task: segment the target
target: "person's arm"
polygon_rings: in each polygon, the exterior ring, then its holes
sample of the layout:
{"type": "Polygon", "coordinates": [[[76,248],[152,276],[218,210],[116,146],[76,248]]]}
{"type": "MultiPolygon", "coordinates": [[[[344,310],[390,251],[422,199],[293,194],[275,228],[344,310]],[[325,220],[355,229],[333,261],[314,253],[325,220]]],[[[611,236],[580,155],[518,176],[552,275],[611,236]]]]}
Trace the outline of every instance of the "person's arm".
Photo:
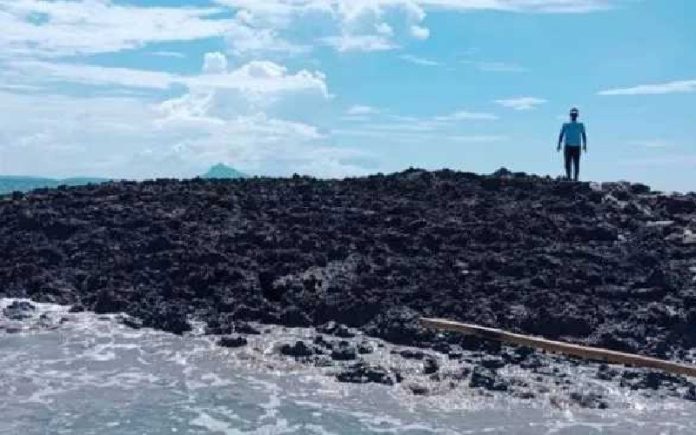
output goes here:
{"type": "Polygon", "coordinates": [[[562,142],[565,132],[565,124],[564,124],[561,129],[558,140],[557,151],[560,151],[562,142]]]}
{"type": "Polygon", "coordinates": [[[583,149],[586,153],[587,151],[587,139],[586,132],[584,124],[583,123],[582,131],[583,149]]]}

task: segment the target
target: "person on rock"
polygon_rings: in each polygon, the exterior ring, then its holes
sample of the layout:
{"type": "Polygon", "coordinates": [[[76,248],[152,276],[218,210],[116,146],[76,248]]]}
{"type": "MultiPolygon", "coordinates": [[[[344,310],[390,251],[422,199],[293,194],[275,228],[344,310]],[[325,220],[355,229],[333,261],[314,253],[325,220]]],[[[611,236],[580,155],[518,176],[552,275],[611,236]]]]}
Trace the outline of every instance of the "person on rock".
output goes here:
{"type": "Polygon", "coordinates": [[[558,141],[557,151],[560,152],[562,143],[565,143],[564,151],[566,178],[571,181],[571,176],[574,181],[578,181],[579,177],[581,147],[582,145],[582,151],[587,152],[587,138],[584,124],[577,121],[580,111],[576,108],[572,108],[570,112],[570,122],[563,124],[558,141]],[[574,170],[572,174],[570,169],[574,170]]]}

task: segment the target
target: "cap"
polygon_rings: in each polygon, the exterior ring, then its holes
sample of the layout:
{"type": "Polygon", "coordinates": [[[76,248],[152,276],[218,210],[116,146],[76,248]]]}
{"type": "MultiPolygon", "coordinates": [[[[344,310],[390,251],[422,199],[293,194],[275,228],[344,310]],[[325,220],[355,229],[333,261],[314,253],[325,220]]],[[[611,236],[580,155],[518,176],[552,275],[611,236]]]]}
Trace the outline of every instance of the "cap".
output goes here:
{"type": "Polygon", "coordinates": [[[577,108],[573,107],[570,111],[570,114],[573,115],[577,115],[579,114],[579,110],[577,108]]]}

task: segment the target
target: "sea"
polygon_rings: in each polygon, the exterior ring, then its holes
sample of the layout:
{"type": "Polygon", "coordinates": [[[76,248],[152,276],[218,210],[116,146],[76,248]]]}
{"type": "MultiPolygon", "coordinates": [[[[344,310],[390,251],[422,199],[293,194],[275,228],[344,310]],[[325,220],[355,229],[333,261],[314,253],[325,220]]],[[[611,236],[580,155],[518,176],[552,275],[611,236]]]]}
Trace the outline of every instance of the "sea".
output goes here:
{"type": "MultiPolygon", "coordinates": [[[[179,336],[148,329],[132,329],[119,320],[119,316],[69,312],[69,307],[36,303],[37,310],[24,320],[10,320],[0,315],[0,434],[401,434],[696,434],[696,403],[667,397],[659,400],[610,386],[612,405],[608,410],[591,410],[556,404],[546,398],[535,400],[514,399],[502,394],[480,394],[462,387],[442,395],[416,396],[403,385],[351,384],[340,383],[324,368],[312,367],[278,355],[277,346],[309,332],[270,326],[244,348],[230,349],[217,346],[213,337],[203,335],[198,325],[191,334],[179,336]]],[[[0,308],[8,306],[13,300],[1,299],[0,308]]],[[[388,358],[388,350],[375,358],[388,358]]]]}

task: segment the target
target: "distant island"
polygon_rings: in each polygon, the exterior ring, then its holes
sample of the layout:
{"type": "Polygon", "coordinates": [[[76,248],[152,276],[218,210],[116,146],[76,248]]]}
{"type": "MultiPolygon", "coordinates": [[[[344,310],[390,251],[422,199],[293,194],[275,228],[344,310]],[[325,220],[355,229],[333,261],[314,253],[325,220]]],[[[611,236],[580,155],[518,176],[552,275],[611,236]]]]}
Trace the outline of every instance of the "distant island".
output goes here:
{"type": "Polygon", "coordinates": [[[247,178],[247,175],[225,164],[220,163],[211,167],[202,177],[208,179],[226,179],[247,178]]]}
{"type": "Polygon", "coordinates": [[[25,192],[41,188],[54,188],[62,185],[71,186],[78,186],[90,184],[98,184],[111,181],[105,178],[85,177],[75,177],[63,179],[57,179],[40,177],[24,176],[0,176],[0,195],[11,193],[16,191],[25,192]]]}
{"type": "MultiPolygon", "coordinates": [[[[60,179],[30,176],[0,176],[0,195],[7,194],[17,191],[22,192],[28,192],[35,189],[46,188],[55,188],[62,185],[69,186],[80,186],[90,184],[99,184],[111,181],[113,179],[94,177],[75,177],[60,179]]],[[[220,163],[211,167],[201,178],[210,179],[228,179],[247,178],[247,175],[225,164],[220,163]]]]}

